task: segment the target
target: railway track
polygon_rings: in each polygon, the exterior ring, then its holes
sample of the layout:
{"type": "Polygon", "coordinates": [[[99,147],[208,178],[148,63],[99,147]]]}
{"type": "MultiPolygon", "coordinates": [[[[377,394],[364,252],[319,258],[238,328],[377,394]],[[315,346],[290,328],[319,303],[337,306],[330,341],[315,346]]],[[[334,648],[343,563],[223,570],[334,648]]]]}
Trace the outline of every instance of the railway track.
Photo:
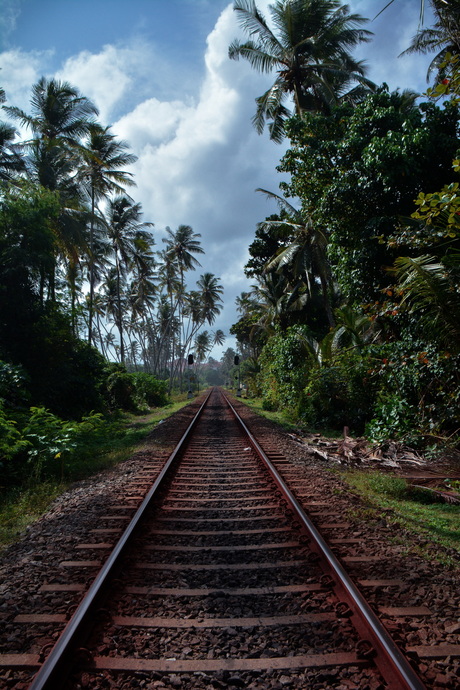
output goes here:
{"type": "MultiPolygon", "coordinates": [[[[359,542],[355,537],[343,536],[344,522],[324,514],[324,507],[302,482],[293,496],[282,475],[295,487],[296,477],[275,448],[262,449],[217,388],[204,403],[166,464],[153,464],[141,477],[131,478],[131,490],[93,529],[89,540],[76,546],[81,557],[59,563],[66,582],[45,582],[39,591],[61,597],[63,602],[73,593],[86,593],[76,611],[18,614],[16,623],[63,631],[56,643],[37,654],[11,654],[0,657],[0,666],[11,667],[12,688],[17,668],[21,670],[20,682],[34,690],[49,688],[213,687],[294,688],[318,687],[422,689],[424,685],[343,567],[360,562],[360,555],[337,558],[336,553],[359,542]],[[301,506],[312,512],[323,511],[321,534],[301,506]],[[38,670],[30,684],[26,675],[38,670]]],[[[393,580],[370,579],[357,581],[361,589],[398,586],[393,580]]]]}

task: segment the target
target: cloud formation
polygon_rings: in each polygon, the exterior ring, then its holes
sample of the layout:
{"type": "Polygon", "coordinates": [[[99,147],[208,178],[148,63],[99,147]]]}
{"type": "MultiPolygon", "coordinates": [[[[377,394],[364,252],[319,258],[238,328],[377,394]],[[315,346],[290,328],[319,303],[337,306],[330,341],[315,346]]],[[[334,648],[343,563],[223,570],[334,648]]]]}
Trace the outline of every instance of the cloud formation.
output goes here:
{"type": "Polygon", "coordinates": [[[172,101],[166,102],[153,98],[144,101],[114,124],[114,131],[131,144],[139,159],[133,168],[138,185],[135,196],[142,201],[146,218],[154,220],[158,229],[168,225],[174,228],[183,223],[191,225],[201,236],[207,256],[200,258],[203,268],[216,274],[224,282],[226,307],[222,319],[215,325],[227,331],[235,320],[234,297],[249,286],[242,270],[247,259],[247,246],[252,240],[256,223],[274,210],[255,190],[259,185],[277,191],[279,180],[275,167],[284,148],[268,142],[268,136],[259,137],[250,123],[255,106],[254,99],[262,89],[260,77],[245,64],[232,62],[227,58],[228,46],[238,31],[233,12],[229,6],[221,15],[207,41],[204,77],[194,102],[172,101]]]}

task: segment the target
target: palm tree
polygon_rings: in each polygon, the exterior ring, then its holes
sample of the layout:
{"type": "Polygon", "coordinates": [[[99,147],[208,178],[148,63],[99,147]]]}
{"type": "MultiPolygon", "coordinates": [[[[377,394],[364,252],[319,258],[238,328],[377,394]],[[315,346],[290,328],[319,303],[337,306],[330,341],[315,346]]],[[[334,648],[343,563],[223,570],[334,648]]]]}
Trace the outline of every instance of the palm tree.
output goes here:
{"type": "Polygon", "coordinates": [[[126,187],[135,185],[131,173],[121,169],[125,166],[132,164],[137,160],[136,156],[127,152],[128,144],[122,141],[117,141],[115,135],[110,132],[110,127],[105,127],[93,121],[89,126],[86,139],[80,149],[81,161],[78,174],[90,200],[91,207],[89,249],[89,286],[88,344],[92,344],[93,318],[93,305],[95,281],[95,273],[93,256],[94,244],[95,210],[96,202],[112,193],[123,193],[126,187]]]}
{"type": "Polygon", "coordinates": [[[216,330],[213,335],[213,345],[217,345],[221,346],[224,344],[226,336],[225,336],[224,332],[220,329],[216,329],[216,330]]]}
{"type": "Polygon", "coordinates": [[[309,298],[313,297],[315,283],[318,278],[321,286],[321,296],[325,313],[329,327],[334,328],[335,322],[330,301],[331,281],[331,273],[327,255],[328,238],[310,217],[305,220],[303,214],[282,197],[263,189],[257,189],[269,197],[275,199],[281,208],[287,212],[287,219],[279,221],[268,220],[258,224],[258,229],[269,231],[275,229],[289,231],[292,239],[287,246],[282,247],[267,265],[266,270],[269,271],[274,269],[279,273],[289,273],[293,277],[297,284],[292,286],[298,294],[300,286],[297,281],[304,282],[309,298]]]}
{"type": "Polygon", "coordinates": [[[211,348],[212,344],[211,336],[207,330],[205,330],[198,334],[196,338],[194,343],[194,347],[196,355],[197,362],[199,363],[203,362],[209,349],[211,348]]]}
{"type": "MultiPolygon", "coordinates": [[[[274,83],[263,95],[256,99],[257,110],[252,122],[260,134],[263,130],[266,120],[270,121],[269,128],[271,139],[279,143],[283,139],[284,121],[291,114],[283,103],[288,94],[293,97],[296,114],[311,110],[329,112],[331,107],[339,101],[347,97],[347,89],[353,84],[368,90],[374,85],[365,78],[365,68],[362,62],[354,59],[349,51],[360,43],[369,40],[372,33],[360,27],[368,20],[356,14],[349,14],[348,7],[337,0],[277,0],[270,8],[272,23],[277,31],[277,36],[271,29],[253,0],[235,0],[234,9],[238,14],[240,25],[250,37],[244,44],[236,40],[229,46],[229,58],[234,59],[244,58],[257,70],[266,73],[277,71],[277,77],[274,83]]],[[[353,88],[349,93],[349,98],[354,99],[359,95],[353,88]]]]}
{"type": "MultiPolygon", "coordinates": [[[[196,239],[202,236],[198,233],[194,233],[192,228],[187,225],[180,225],[174,233],[168,226],[166,230],[168,237],[162,239],[166,245],[166,253],[169,259],[177,263],[180,279],[180,288],[178,302],[179,320],[182,324],[182,317],[184,297],[184,279],[185,271],[194,269],[201,264],[192,254],[203,254],[204,252],[198,239],[196,239]]],[[[181,375],[182,371],[181,361],[183,357],[182,346],[182,329],[179,334],[179,347],[180,385],[182,389],[182,379],[181,375]]]]}
{"type": "MultiPolygon", "coordinates": [[[[81,190],[74,172],[80,159],[80,140],[89,130],[92,119],[99,113],[94,104],[68,83],[42,77],[32,88],[31,105],[31,115],[17,107],[4,106],[4,110],[23,126],[31,130],[34,136],[24,144],[29,153],[27,162],[30,174],[45,188],[58,192],[62,208],[60,216],[53,229],[56,236],[59,255],[67,261],[76,262],[79,253],[85,249],[85,228],[87,219],[82,208],[81,190]]],[[[49,279],[49,290],[51,299],[55,300],[55,265],[49,279]]]]}
{"type": "Polygon", "coordinates": [[[112,333],[109,341],[106,337],[106,343],[107,347],[111,346],[117,354],[121,355],[120,361],[124,363],[123,317],[124,299],[124,292],[122,295],[122,288],[125,284],[125,276],[120,274],[115,267],[111,267],[107,273],[102,287],[103,287],[102,301],[104,309],[104,315],[109,320],[113,320],[117,329],[118,328],[120,345],[116,344],[114,338],[112,333]]]}
{"type": "Polygon", "coordinates": [[[116,291],[117,307],[113,310],[120,338],[120,359],[124,364],[123,317],[121,294],[121,285],[132,265],[132,258],[136,242],[143,236],[148,243],[149,234],[146,229],[154,225],[149,222],[141,222],[142,212],[140,203],[133,203],[127,196],[119,196],[109,201],[106,222],[107,234],[115,260],[116,291]]]}
{"type": "Polygon", "coordinates": [[[192,270],[201,265],[192,254],[205,254],[200,242],[197,238],[202,236],[198,233],[194,233],[192,228],[187,225],[180,225],[174,233],[168,226],[166,230],[168,237],[162,239],[166,243],[168,256],[176,261],[179,269],[181,280],[181,285],[183,285],[184,274],[186,270],[192,270]]]}
{"type": "Polygon", "coordinates": [[[31,105],[31,115],[16,106],[3,106],[4,110],[22,125],[32,131],[34,138],[25,143],[35,149],[35,168],[39,183],[50,189],[58,189],[64,166],[64,158],[67,162],[67,169],[74,168],[77,160],[81,137],[88,132],[92,120],[98,113],[96,106],[88,99],[80,94],[77,89],[68,83],[42,77],[32,88],[31,105]]]}
{"type": "Polygon", "coordinates": [[[437,53],[428,67],[427,78],[428,82],[432,73],[436,71],[439,78],[443,71],[441,67],[448,53],[460,54],[460,0],[450,0],[446,2],[442,0],[430,0],[436,19],[434,26],[429,28],[419,28],[412,40],[410,47],[400,55],[419,53],[425,54],[435,52],[437,53]]]}
{"type": "Polygon", "coordinates": [[[459,253],[454,253],[448,258],[443,259],[447,263],[441,263],[433,256],[423,255],[416,258],[406,257],[397,257],[391,272],[395,274],[402,292],[402,305],[407,305],[410,311],[418,314],[426,329],[430,332],[447,347],[458,352],[460,339],[460,300],[458,288],[458,278],[460,263],[460,257],[459,253]],[[446,265],[450,262],[451,266],[446,265]]]}
{"type": "Polygon", "coordinates": [[[65,142],[69,147],[74,147],[78,144],[80,137],[87,133],[90,122],[90,118],[97,115],[98,111],[95,105],[85,97],[79,94],[78,90],[67,82],[63,82],[53,79],[48,80],[43,76],[32,88],[32,96],[31,100],[32,114],[29,115],[19,108],[14,106],[4,107],[5,111],[11,116],[20,121],[21,125],[30,128],[38,137],[51,143],[57,140],[65,142]]]}
{"type": "MultiPolygon", "coordinates": [[[[23,171],[25,167],[24,162],[20,154],[19,147],[13,143],[16,135],[16,129],[6,122],[0,121],[0,181],[12,181],[16,174],[23,171]]],[[[0,104],[4,103],[6,99],[4,90],[0,87],[0,104]]]]}
{"type": "Polygon", "coordinates": [[[220,312],[223,303],[221,296],[224,290],[223,286],[218,283],[218,279],[211,273],[208,272],[203,274],[197,282],[197,286],[199,289],[201,300],[201,304],[202,320],[207,322],[211,326],[220,312]]]}
{"type": "Polygon", "coordinates": [[[275,273],[267,273],[259,278],[257,284],[252,287],[252,292],[254,303],[253,315],[258,316],[258,321],[254,330],[260,329],[271,335],[275,334],[277,324],[283,326],[289,306],[289,290],[287,289],[286,278],[282,275],[275,273]]]}

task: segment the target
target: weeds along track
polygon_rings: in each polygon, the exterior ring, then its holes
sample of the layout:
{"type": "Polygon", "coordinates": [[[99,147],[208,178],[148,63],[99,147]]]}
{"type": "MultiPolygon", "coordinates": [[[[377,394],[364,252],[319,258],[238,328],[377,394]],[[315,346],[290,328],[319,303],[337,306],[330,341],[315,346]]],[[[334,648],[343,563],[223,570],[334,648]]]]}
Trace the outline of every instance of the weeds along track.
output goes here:
{"type": "MultiPolygon", "coordinates": [[[[383,555],[360,556],[359,539],[349,535],[345,521],[328,510],[303,479],[296,481],[283,457],[268,442],[264,451],[220,390],[212,389],[166,463],[163,458],[147,462],[94,525],[87,541],[75,544],[75,558],[60,561],[34,599],[34,610],[15,614],[14,625],[25,627],[20,646],[16,638],[0,657],[1,677],[8,688],[54,689],[101,688],[316,688],[421,689],[426,687],[345,570],[357,563],[373,563],[383,555]],[[321,533],[304,509],[321,514],[321,533]],[[36,643],[56,638],[38,653],[36,643]],[[74,596],[80,603],[65,611],[74,596]],[[284,481],[296,486],[294,496],[284,481]],[[48,604],[40,612],[40,597],[48,604]]],[[[397,581],[357,577],[361,590],[398,587],[397,581]]],[[[426,611],[406,611],[399,615],[426,615],[426,611]]],[[[416,648],[408,655],[418,659],[416,648]]]]}

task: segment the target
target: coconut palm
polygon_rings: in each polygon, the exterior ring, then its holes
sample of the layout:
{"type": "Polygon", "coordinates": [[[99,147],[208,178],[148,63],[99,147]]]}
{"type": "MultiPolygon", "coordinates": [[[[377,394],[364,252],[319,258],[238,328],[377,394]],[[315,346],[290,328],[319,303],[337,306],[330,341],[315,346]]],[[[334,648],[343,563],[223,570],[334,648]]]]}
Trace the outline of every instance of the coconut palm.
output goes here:
{"type": "Polygon", "coordinates": [[[183,284],[185,271],[194,269],[200,265],[199,261],[192,254],[203,254],[204,250],[201,247],[201,243],[197,238],[202,236],[198,233],[194,233],[192,228],[187,225],[180,225],[176,231],[172,231],[168,226],[166,230],[168,237],[162,239],[166,245],[166,250],[169,257],[176,261],[179,269],[181,280],[181,284],[183,284]]]}
{"type": "Polygon", "coordinates": [[[288,244],[280,249],[267,265],[266,271],[275,270],[279,273],[291,275],[295,282],[292,288],[299,292],[300,287],[299,280],[305,285],[307,296],[311,297],[318,291],[314,289],[318,280],[321,286],[321,298],[329,327],[333,328],[335,324],[330,301],[331,284],[332,280],[327,254],[328,239],[322,230],[309,218],[305,219],[303,214],[282,197],[263,189],[258,189],[270,198],[275,199],[279,205],[287,214],[287,218],[280,221],[267,220],[258,224],[258,229],[269,231],[275,229],[288,231],[290,235],[290,240],[288,244]]]}
{"type": "MultiPolygon", "coordinates": [[[[18,107],[4,105],[4,110],[23,126],[31,130],[34,137],[23,145],[28,153],[26,161],[30,175],[46,188],[58,192],[62,207],[61,213],[53,228],[57,239],[58,256],[66,261],[76,263],[78,255],[86,249],[85,230],[87,218],[81,204],[82,198],[77,176],[74,173],[80,159],[80,140],[89,130],[92,120],[98,113],[96,106],[69,83],[42,77],[32,88],[30,115],[18,107]]],[[[49,278],[51,300],[55,298],[55,267],[49,278]]]]}
{"type": "Polygon", "coordinates": [[[200,289],[202,320],[212,326],[222,307],[222,300],[221,296],[224,290],[222,285],[218,283],[218,279],[211,273],[208,272],[200,276],[196,286],[200,289]]]}
{"type": "Polygon", "coordinates": [[[65,168],[64,159],[72,170],[77,162],[81,138],[88,132],[92,120],[98,113],[96,106],[88,99],[80,94],[78,90],[68,83],[42,77],[32,88],[31,105],[31,115],[16,106],[3,106],[5,111],[22,126],[32,130],[33,139],[25,142],[26,146],[34,146],[34,167],[40,184],[50,189],[60,189],[59,181],[65,168]]]}
{"type": "Polygon", "coordinates": [[[207,352],[209,351],[212,346],[212,341],[210,333],[206,330],[198,334],[195,339],[194,346],[197,362],[199,363],[203,362],[206,357],[207,352]]]}
{"type": "Polygon", "coordinates": [[[254,309],[252,313],[259,318],[253,330],[261,330],[266,331],[269,335],[273,335],[276,330],[276,326],[284,324],[289,306],[290,296],[285,276],[273,272],[265,274],[259,277],[257,284],[252,286],[252,294],[254,302],[254,309]]]}
{"type": "Polygon", "coordinates": [[[111,310],[115,318],[120,338],[120,359],[124,364],[123,315],[121,291],[122,283],[131,267],[135,243],[143,236],[148,243],[149,234],[146,229],[152,227],[152,223],[142,221],[141,203],[135,203],[126,196],[119,196],[109,201],[106,222],[107,236],[110,243],[115,262],[115,266],[117,305],[116,309],[111,310]]]}
{"type": "Polygon", "coordinates": [[[460,300],[458,288],[458,277],[460,265],[460,256],[457,252],[450,255],[450,261],[446,258],[442,264],[434,256],[424,255],[415,258],[407,257],[398,257],[391,272],[395,274],[402,292],[402,305],[406,305],[410,311],[417,314],[427,330],[447,347],[458,352],[460,339],[460,300]]]}
{"type": "Polygon", "coordinates": [[[436,53],[428,68],[427,82],[435,71],[439,77],[442,73],[441,65],[444,61],[448,53],[460,54],[460,0],[452,0],[447,1],[441,0],[431,0],[431,4],[436,20],[433,27],[419,29],[413,38],[410,47],[400,55],[419,53],[426,54],[435,52],[436,53]]]}
{"type": "Polygon", "coordinates": [[[371,32],[361,28],[367,20],[356,14],[350,14],[347,6],[341,4],[339,0],[278,0],[269,8],[275,32],[271,28],[253,0],[235,0],[234,8],[243,29],[251,38],[242,44],[237,39],[229,46],[229,58],[234,59],[244,58],[257,70],[264,73],[276,71],[277,75],[275,82],[263,95],[256,99],[257,109],[252,122],[260,134],[263,130],[265,123],[269,121],[270,138],[277,142],[282,140],[285,120],[291,113],[283,104],[288,94],[293,98],[296,114],[311,110],[329,112],[331,107],[346,96],[347,92],[352,99],[358,96],[352,85],[369,89],[373,84],[365,78],[365,68],[363,63],[354,59],[350,52],[359,43],[370,40],[371,32]]]}
{"type": "Polygon", "coordinates": [[[117,140],[114,134],[110,133],[110,127],[105,127],[93,121],[88,128],[87,137],[80,149],[81,159],[78,175],[89,198],[91,207],[89,249],[89,292],[88,343],[92,344],[93,318],[93,305],[95,282],[95,270],[93,256],[94,245],[95,211],[97,201],[113,193],[123,193],[126,187],[135,185],[131,174],[121,168],[137,161],[137,156],[127,152],[128,146],[125,142],[117,140]]]}
{"type": "MultiPolygon", "coordinates": [[[[167,237],[162,239],[166,245],[166,253],[169,259],[176,262],[179,270],[180,284],[180,290],[178,294],[178,318],[182,324],[182,318],[184,299],[184,276],[186,271],[195,269],[201,263],[192,255],[197,254],[203,254],[204,252],[198,239],[201,235],[198,233],[194,233],[192,228],[187,225],[180,225],[175,232],[168,227],[166,229],[167,237]]],[[[179,332],[179,366],[183,356],[182,331],[179,332]]],[[[180,385],[182,388],[182,380],[180,380],[180,385]]],[[[180,373],[183,369],[180,365],[180,373]]]]}
{"type": "MultiPolygon", "coordinates": [[[[16,175],[24,170],[25,166],[18,146],[13,143],[16,135],[16,129],[7,123],[0,121],[0,181],[12,181],[16,175]]],[[[0,87],[0,104],[5,102],[6,98],[4,90],[0,87]]]]}
{"type": "Polygon", "coordinates": [[[220,329],[216,329],[216,330],[213,334],[213,345],[216,345],[221,346],[224,344],[226,336],[225,336],[224,332],[220,329]]]}
{"type": "Polygon", "coordinates": [[[20,121],[21,125],[30,128],[36,136],[49,142],[62,141],[71,147],[78,145],[79,140],[88,130],[91,118],[99,113],[96,106],[88,99],[80,94],[77,89],[68,83],[42,77],[32,88],[32,96],[31,100],[32,114],[28,114],[20,108],[13,106],[4,107],[5,111],[14,118],[20,121]]]}

